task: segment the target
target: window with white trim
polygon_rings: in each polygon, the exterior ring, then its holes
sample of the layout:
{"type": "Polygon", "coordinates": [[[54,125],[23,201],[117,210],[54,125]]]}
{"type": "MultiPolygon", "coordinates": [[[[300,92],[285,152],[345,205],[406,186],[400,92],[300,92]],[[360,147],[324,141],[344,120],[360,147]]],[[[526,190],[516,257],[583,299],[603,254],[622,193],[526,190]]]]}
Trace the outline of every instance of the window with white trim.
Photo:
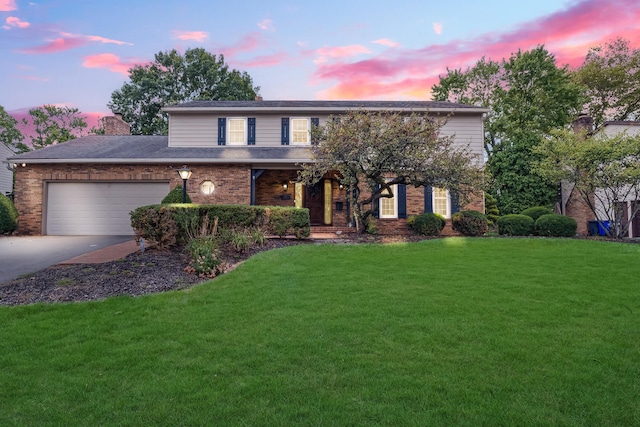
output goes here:
{"type": "Polygon", "coordinates": [[[451,204],[448,189],[434,187],[432,190],[433,212],[441,215],[448,219],[451,215],[451,204]]]}
{"type": "Polygon", "coordinates": [[[247,126],[245,118],[227,118],[227,145],[247,145],[247,126]]]}
{"type": "Polygon", "coordinates": [[[291,118],[291,145],[305,145],[310,143],[310,118],[291,118]]]}
{"type": "MultiPolygon", "coordinates": [[[[379,200],[379,218],[398,218],[398,201],[397,196],[398,192],[397,185],[392,185],[391,189],[394,196],[390,198],[388,197],[381,197],[379,200]]],[[[387,189],[384,189],[381,194],[385,195],[390,193],[387,189]]]]}

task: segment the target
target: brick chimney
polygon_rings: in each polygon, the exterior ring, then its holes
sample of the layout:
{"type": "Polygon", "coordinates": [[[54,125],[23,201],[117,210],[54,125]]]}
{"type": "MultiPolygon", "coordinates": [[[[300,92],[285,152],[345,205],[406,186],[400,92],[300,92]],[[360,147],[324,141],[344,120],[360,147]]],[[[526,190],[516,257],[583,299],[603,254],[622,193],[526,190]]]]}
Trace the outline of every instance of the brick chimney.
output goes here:
{"type": "Polygon", "coordinates": [[[572,125],[574,132],[586,131],[587,135],[591,134],[593,130],[593,118],[583,113],[578,118],[574,120],[572,125]]]}
{"type": "Polygon", "coordinates": [[[109,116],[102,118],[104,127],[105,135],[130,135],[130,125],[122,119],[122,114],[114,111],[114,116],[109,116]]]}
{"type": "Polygon", "coordinates": [[[263,101],[263,97],[259,95],[256,95],[255,100],[258,101],[263,101]]]}

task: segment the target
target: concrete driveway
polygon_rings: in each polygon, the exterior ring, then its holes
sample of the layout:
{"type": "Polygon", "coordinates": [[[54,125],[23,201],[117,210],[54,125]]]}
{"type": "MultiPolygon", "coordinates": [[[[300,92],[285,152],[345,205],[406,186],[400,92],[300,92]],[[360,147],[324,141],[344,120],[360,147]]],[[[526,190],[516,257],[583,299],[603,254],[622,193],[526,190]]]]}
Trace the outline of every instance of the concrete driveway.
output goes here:
{"type": "Polygon", "coordinates": [[[134,236],[0,236],[0,284],[13,279],[22,275],[35,272],[69,259],[89,252],[134,239],[134,236]]]}

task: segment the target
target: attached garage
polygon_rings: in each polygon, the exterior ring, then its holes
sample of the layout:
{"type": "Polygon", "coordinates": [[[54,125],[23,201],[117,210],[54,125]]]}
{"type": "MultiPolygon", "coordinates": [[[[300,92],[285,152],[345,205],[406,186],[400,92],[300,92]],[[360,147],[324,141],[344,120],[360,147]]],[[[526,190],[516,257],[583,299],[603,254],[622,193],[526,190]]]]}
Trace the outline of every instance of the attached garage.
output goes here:
{"type": "Polygon", "coordinates": [[[133,231],[130,225],[130,211],[140,206],[159,203],[168,194],[170,187],[169,182],[50,182],[46,185],[45,226],[44,234],[53,235],[133,235],[133,231]]]}

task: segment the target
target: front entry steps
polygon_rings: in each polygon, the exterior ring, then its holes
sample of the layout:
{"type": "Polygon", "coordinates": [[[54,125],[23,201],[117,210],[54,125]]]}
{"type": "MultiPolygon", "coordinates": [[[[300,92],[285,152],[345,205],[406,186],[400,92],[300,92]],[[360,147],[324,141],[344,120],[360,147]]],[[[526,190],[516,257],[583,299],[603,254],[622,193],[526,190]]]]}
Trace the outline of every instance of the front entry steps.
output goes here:
{"type": "Polygon", "coordinates": [[[354,227],[325,226],[311,226],[311,239],[334,239],[344,237],[349,234],[357,232],[354,227]]]}

